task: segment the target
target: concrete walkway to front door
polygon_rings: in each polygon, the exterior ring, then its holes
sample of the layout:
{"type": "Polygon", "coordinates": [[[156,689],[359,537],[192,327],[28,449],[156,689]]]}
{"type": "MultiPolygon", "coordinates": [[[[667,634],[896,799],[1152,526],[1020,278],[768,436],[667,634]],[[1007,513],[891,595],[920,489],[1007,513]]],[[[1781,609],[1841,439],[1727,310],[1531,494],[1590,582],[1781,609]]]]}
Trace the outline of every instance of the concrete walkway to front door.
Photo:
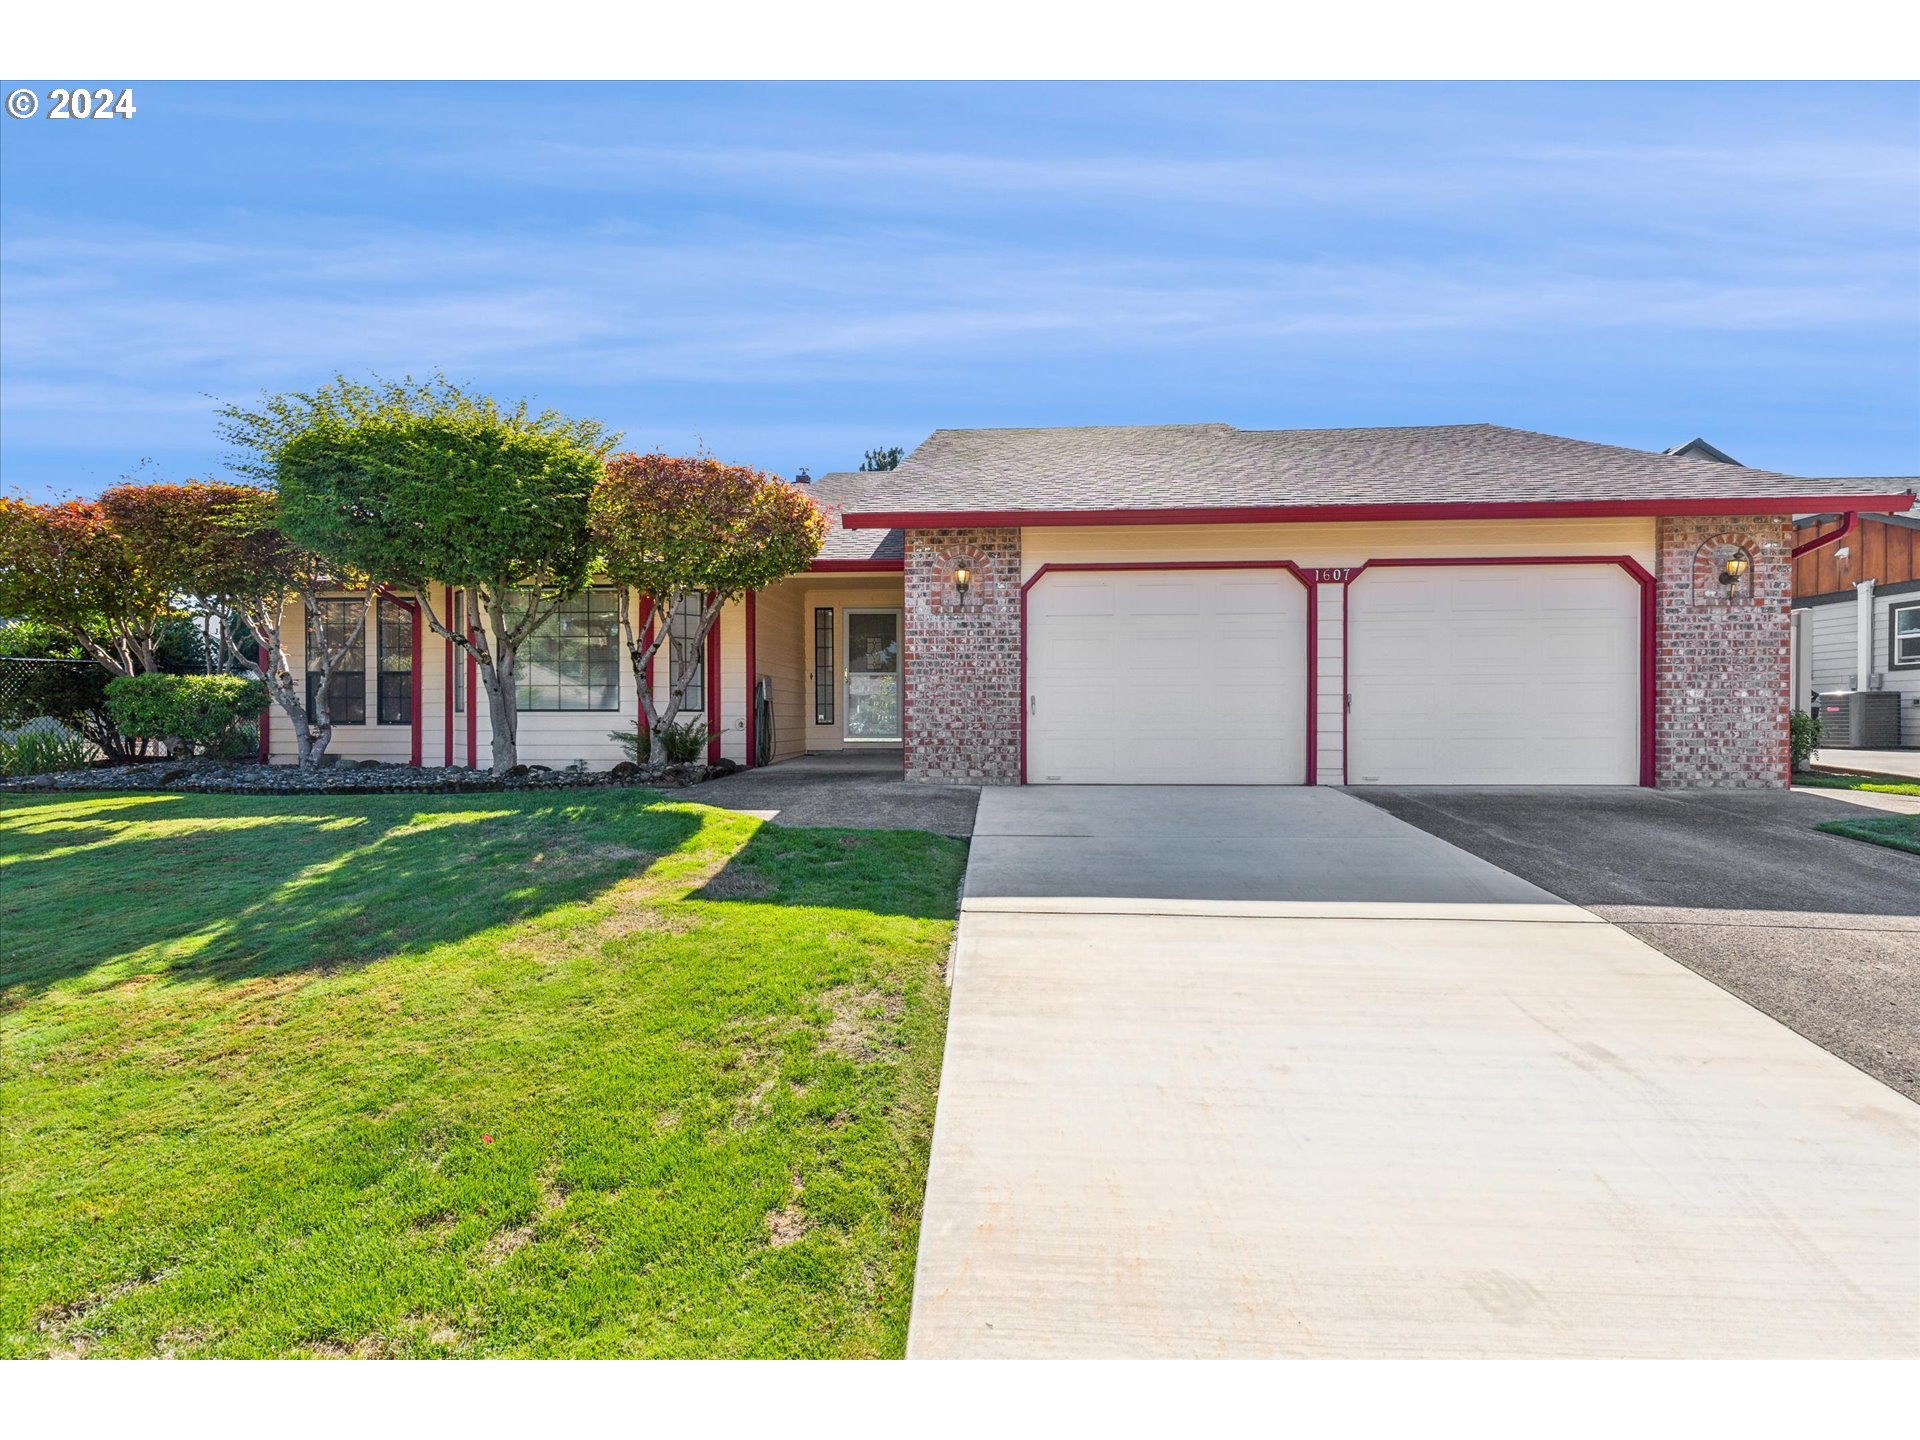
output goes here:
{"type": "Polygon", "coordinates": [[[969,868],[908,1348],[909,1356],[1864,1356],[1920,1353],[1920,1108],[1606,922],[1345,794],[1312,789],[1046,787],[983,792],[969,868]]]}

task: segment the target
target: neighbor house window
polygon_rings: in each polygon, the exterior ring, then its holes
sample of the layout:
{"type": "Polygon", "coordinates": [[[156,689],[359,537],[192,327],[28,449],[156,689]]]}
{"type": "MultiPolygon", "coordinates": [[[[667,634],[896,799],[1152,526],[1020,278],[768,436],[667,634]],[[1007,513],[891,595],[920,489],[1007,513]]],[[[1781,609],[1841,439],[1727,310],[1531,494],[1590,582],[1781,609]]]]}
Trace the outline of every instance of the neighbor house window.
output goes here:
{"type": "Polygon", "coordinates": [[[378,644],[377,723],[385,725],[411,724],[412,710],[414,614],[409,607],[382,597],[377,604],[378,644]]]}
{"type": "MultiPolygon", "coordinates": [[[[453,668],[454,713],[464,713],[466,702],[466,687],[467,653],[460,646],[454,646],[450,655],[453,668]]],[[[465,638],[465,592],[461,591],[454,594],[448,628],[456,635],[465,638]]]]}
{"type": "Polygon", "coordinates": [[[614,711],[620,707],[619,686],[620,655],[616,593],[610,589],[593,589],[570,598],[532,633],[519,652],[517,702],[521,711],[614,711]]]}
{"type": "Polygon", "coordinates": [[[1890,669],[1920,668],[1920,601],[1891,607],[1889,616],[1890,628],[1890,669]]]}
{"type": "MultiPolygon", "coordinates": [[[[324,650],[320,630],[324,627],[326,651],[338,651],[344,638],[364,614],[364,602],[357,599],[321,599],[308,612],[306,632],[306,704],[310,716],[316,712],[321,673],[319,665],[324,650]]],[[[327,694],[329,716],[335,725],[365,724],[365,675],[366,633],[362,629],[332,675],[327,694]]]]}
{"type": "Polygon", "coordinates": [[[704,654],[700,633],[705,601],[698,594],[683,594],[677,600],[669,620],[670,662],[668,687],[677,686],[684,672],[692,675],[687,687],[685,708],[690,711],[705,711],[705,681],[704,654]],[[691,672],[683,671],[682,667],[691,664],[691,672]]]}
{"type": "Polygon", "coordinates": [[[830,607],[817,607],[814,613],[814,723],[831,726],[835,718],[836,679],[835,674],[835,629],[834,610],[830,607]]]}

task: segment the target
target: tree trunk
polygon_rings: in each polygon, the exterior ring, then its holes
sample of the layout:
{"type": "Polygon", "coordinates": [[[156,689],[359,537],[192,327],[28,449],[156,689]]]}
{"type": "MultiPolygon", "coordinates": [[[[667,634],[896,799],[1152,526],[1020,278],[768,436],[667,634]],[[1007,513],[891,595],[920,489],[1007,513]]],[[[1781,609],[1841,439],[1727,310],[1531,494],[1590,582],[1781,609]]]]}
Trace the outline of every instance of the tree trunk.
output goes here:
{"type": "MultiPolygon", "coordinates": [[[[256,655],[250,662],[241,652],[231,624],[222,623],[222,646],[230,661],[243,672],[249,671],[263,682],[273,700],[290,719],[299,769],[314,769],[331,740],[332,724],[324,704],[332,673],[331,653],[323,642],[321,649],[322,677],[313,713],[306,708],[303,683],[293,673],[283,642],[287,596],[283,593],[247,603],[235,600],[232,607],[255,637],[256,655]]],[[[311,595],[301,594],[303,624],[311,595]]]]}
{"type": "MultiPolygon", "coordinates": [[[[623,587],[620,600],[620,623],[625,634],[637,691],[650,738],[649,759],[654,764],[665,763],[666,753],[662,733],[674,724],[685,705],[693,671],[692,664],[676,666],[669,638],[671,619],[681,594],[670,596],[664,607],[655,602],[651,617],[652,633],[644,644],[637,642],[628,618],[626,593],[623,587]],[[664,648],[668,656],[669,692],[665,709],[659,710],[645,680],[646,665],[664,648]]],[[[692,644],[693,653],[701,653],[728,597],[716,594],[704,604],[701,629],[692,644]]]]}
{"type": "Polygon", "coordinates": [[[513,674],[514,652],[507,647],[503,664],[497,664],[491,656],[483,658],[478,668],[480,678],[487,692],[490,724],[491,772],[499,777],[517,764],[517,697],[511,685],[503,682],[503,673],[513,674]]]}
{"type": "Polygon", "coordinates": [[[651,689],[647,682],[647,669],[660,647],[666,633],[665,618],[649,596],[648,633],[644,639],[636,635],[630,612],[630,588],[622,584],[618,593],[618,619],[628,652],[641,712],[637,741],[645,744],[647,752],[643,756],[637,743],[635,758],[642,763],[659,764],[665,762],[664,746],[660,736],[660,717],[651,689]]]}

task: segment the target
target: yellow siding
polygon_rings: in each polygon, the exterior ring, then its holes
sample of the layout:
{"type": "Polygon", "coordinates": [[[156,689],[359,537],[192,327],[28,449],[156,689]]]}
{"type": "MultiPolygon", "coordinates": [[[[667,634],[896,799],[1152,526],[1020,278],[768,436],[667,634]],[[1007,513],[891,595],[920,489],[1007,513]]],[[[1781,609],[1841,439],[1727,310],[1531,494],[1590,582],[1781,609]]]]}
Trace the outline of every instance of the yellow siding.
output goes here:
{"type": "Polygon", "coordinates": [[[1286,559],[1304,568],[1351,566],[1376,558],[1606,554],[1630,554],[1651,572],[1656,561],[1653,519],[1547,520],[1384,522],[1283,525],[1203,525],[1028,528],[1022,534],[1022,576],[1029,578],[1044,563],[1241,559],[1286,559]]]}
{"type": "Polygon", "coordinates": [[[802,618],[811,614],[803,608],[803,582],[788,581],[761,592],[756,601],[756,664],[758,673],[771,680],[774,729],[772,758],[775,762],[800,756],[807,748],[807,724],[811,714],[811,692],[807,682],[808,650],[811,644],[811,630],[802,618]]]}

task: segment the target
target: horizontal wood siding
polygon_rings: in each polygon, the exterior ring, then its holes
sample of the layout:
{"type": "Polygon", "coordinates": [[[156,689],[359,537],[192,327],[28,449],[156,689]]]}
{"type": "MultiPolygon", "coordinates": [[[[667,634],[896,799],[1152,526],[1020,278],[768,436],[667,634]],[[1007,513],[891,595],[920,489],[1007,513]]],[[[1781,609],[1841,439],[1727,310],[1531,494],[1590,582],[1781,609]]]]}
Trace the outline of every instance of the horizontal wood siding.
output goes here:
{"type": "Polygon", "coordinates": [[[756,604],[756,662],[759,673],[771,680],[774,723],[772,759],[776,762],[805,754],[812,695],[807,686],[807,649],[811,644],[811,631],[803,624],[802,584],[790,580],[759,593],[756,604]]]}
{"type": "Polygon", "coordinates": [[[1824,605],[1803,611],[1803,638],[1810,652],[1810,683],[1815,691],[1850,689],[1855,684],[1856,608],[1852,605],[1824,605]]]}

